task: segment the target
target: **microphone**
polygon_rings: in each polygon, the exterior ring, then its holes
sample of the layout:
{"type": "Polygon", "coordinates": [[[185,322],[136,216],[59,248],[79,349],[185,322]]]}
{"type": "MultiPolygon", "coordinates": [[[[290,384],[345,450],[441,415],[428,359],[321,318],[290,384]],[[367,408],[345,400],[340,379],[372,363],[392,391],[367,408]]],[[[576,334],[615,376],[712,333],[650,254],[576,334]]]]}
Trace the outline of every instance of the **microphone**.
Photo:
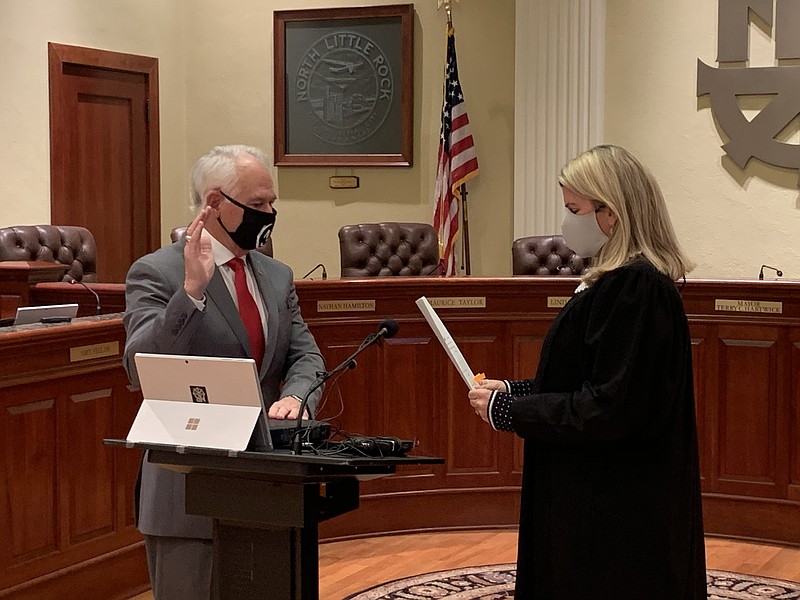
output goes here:
{"type": "Polygon", "coordinates": [[[81,280],[78,280],[73,277],[69,281],[70,285],[79,284],[83,286],[83,287],[93,294],[96,300],[96,315],[101,315],[101,305],[99,295],[85,283],[81,280]]]}
{"type": "Polygon", "coordinates": [[[394,337],[397,333],[399,329],[399,325],[396,320],[392,319],[384,319],[379,326],[379,330],[376,335],[379,337],[390,338],[394,337]]]}
{"type": "Polygon", "coordinates": [[[323,263],[319,263],[301,278],[301,279],[305,279],[315,271],[321,267],[322,269],[322,280],[327,280],[327,272],[325,267],[323,263]]]}
{"type": "Polygon", "coordinates": [[[763,280],[764,278],[764,270],[765,268],[770,269],[775,271],[777,276],[780,277],[784,274],[783,273],[782,271],[772,266],[766,265],[761,265],[761,267],[758,278],[759,280],[763,280]]]}
{"type": "Polygon", "coordinates": [[[301,401],[298,413],[296,426],[292,439],[292,453],[299,456],[302,452],[301,436],[302,432],[302,418],[311,395],[331,377],[347,369],[354,369],[356,365],[355,358],[367,348],[383,338],[390,338],[395,336],[399,329],[399,325],[395,319],[385,319],[380,323],[378,331],[367,336],[354,352],[332,370],[319,372],[301,401]]]}

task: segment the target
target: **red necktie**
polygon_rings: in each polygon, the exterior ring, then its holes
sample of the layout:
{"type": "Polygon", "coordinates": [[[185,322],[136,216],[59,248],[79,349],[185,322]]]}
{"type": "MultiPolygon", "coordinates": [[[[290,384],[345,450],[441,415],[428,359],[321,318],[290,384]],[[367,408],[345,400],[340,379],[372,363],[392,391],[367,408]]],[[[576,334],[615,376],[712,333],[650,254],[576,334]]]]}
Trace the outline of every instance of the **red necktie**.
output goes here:
{"type": "Polygon", "coordinates": [[[249,338],[252,355],[256,362],[260,369],[265,350],[265,343],[261,319],[256,303],[248,288],[244,263],[241,258],[235,257],[226,263],[234,272],[234,280],[238,303],[239,312],[249,338]]]}

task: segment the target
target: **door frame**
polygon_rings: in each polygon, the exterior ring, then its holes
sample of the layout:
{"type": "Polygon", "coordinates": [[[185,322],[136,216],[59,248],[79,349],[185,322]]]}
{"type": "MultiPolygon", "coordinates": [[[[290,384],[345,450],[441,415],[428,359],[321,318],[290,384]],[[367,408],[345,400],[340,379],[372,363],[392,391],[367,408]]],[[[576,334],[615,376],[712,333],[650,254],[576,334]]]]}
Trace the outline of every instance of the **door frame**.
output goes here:
{"type": "Polygon", "coordinates": [[[64,71],[64,65],[69,64],[139,74],[145,77],[147,93],[147,121],[148,125],[147,156],[148,181],[147,190],[148,251],[153,251],[160,246],[161,229],[160,218],[160,148],[158,59],[154,58],[91,48],[48,42],[50,129],[51,222],[62,210],[67,199],[59,197],[67,182],[66,165],[62,159],[70,149],[66,147],[64,132],[65,109],[61,101],[65,98],[61,76],[64,71]],[[62,202],[58,211],[56,207],[57,201],[62,202]]]}

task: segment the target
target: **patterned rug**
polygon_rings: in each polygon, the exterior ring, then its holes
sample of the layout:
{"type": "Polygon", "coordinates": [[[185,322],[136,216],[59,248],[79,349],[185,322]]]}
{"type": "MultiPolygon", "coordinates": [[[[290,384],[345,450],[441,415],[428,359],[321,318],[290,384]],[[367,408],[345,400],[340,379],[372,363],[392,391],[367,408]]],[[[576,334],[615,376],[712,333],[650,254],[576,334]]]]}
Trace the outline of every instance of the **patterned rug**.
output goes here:
{"type": "MultiPolygon", "coordinates": [[[[513,597],[516,567],[513,563],[435,572],[394,581],[348,596],[343,600],[496,600],[513,597]]],[[[791,582],[724,571],[707,570],[709,600],[800,600],[800,584],[791,582]]]]}

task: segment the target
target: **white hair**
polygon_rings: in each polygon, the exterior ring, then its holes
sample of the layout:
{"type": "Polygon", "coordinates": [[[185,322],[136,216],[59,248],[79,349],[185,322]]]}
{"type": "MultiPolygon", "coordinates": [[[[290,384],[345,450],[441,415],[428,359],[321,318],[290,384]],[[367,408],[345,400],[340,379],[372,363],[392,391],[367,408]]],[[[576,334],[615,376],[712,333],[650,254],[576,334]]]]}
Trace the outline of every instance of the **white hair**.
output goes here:
{"type": "Polygon", "coordinates": [[[254,158],[268,170],[272,170],[266,152],[256,147],[245,145],[225,145],[215,147],[196,161],[191,171],[190,182],[191,186],[190,199],[190,206],[196,214],[203,208],[206,194],[210,189],[214,189],[231,186],[236,179],[236,170],[243,156],[248,155],[254,158]]]}

